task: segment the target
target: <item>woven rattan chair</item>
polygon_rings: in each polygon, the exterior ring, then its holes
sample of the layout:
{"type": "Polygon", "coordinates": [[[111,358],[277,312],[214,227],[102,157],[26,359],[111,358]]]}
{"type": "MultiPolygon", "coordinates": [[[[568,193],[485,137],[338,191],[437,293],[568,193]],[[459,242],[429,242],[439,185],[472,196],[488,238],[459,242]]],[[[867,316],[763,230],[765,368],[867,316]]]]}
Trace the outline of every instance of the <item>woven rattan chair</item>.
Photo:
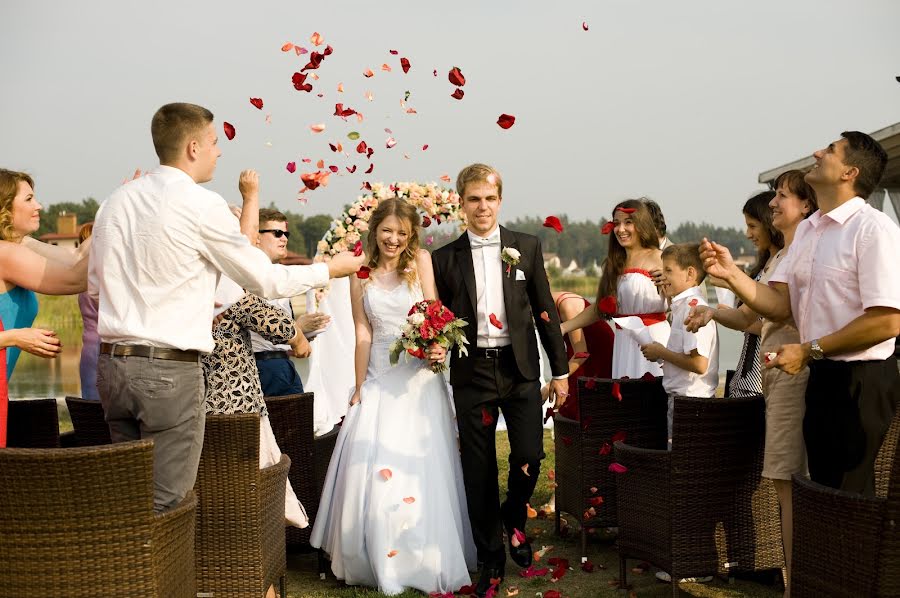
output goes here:
{"type": "MultiPolygon", "coordinates": [[[[783,561],[777,500],[771,481],[761,479],[765,424],[764,399],[757,397],[727,399],[678,397],[675,401],[672,450],[650,450],[616,442],[615,451],[616,461],[628,470],[618,475],[617,488],[619,533],[620,579],[626,584],[626,558],[648,561],[669,572],[674,580],[729,572],[782,569],[783,561]]],[[[673,596],[678,594],[678,584],[673,582],[673,596]]]]}
{"type": "Polygon", "coordinates": [[[269,397],[265,398],[274,435],[281,451],[291,458],[289,477],[294,490],[305,509],[310,520],[310,525],[303,529],[287,527],[287,544],[293,546],[308,547],[312,525],[315,520],[329,462],[334,449],[338,430],[337,428],[320,437],[314,437],[313,416],[313,393],[269,397]]]}
{"type": "Polygon", "coordinates": [[[10,400],[8,408],[8,431],[7,446],[22,448],[60,448],[60,439],[59,422],[56,399],[49,399],[10,400]]]}
{"type": "Polygon", "coordinates": [[[77,397],[67,396],[65,400],[74,429],[75,435],[75,445],[80,446],[91,446],[111,444],[111,440],[109,428],[105,418],[102,406],[99,401],[87,400],[77,397]]]}
{"type": "Polygon", "coordinates": [[[286,565],[285,540],[285,491],[290,459],[284,454],[278,464],[259,470],[259,416],[255,414],[207,415],[204,443],[195,488],[198,500],[196,546],[197,591],[205,596],[243,598],[264,596],[270,586],[279,582],[282,598],[286,596],[284,588],[286,565]]]}
{"type": "Polygon", "coordinates": [[[560,532],[560,519],[563,512],[575,516],[581,524],[582,557],[586,556],[586,530],[590,527],[617,526],[616,477],[608,469],[613,460],[612,446],[614,435],[624,432],[627,441],[636,445],[652,448],[664,448],[667,442],[666,417],[666,394],[662,387],[661,379],[645,380],[619,380],[580,378],[578,382],[580,421],[574,421],[558,415],[554,417],[556,462],[556,529],[560,532]],[[614,384],[618,385],[622,400],[614,396],[614,384]],[[592,505],[592,499],[596,502],[598,497],[603,499],[603,505],[592,505]],[[594,508],[595,516],[589,513],[589,508],[594,508]]]}
{"type": "Polygon", "coordinates": [[[897,411],[876,462],[876,497],[866,497],[825,487],[809,480],[795,476],[793,480],[794,528],[794,552],[791,583],[792,596],[796,598],[828,596],[833,597],[900,597],[900,461],[898,437],[900,433],[900,411],[897,411]]]}
{"type": "Polygon", "coordinates": [[[102,447],[55,449],[0,449],[0,598],[43,598],[54,595],[75,598],[194,598],[196,594],[193,555],[196,500],[192,492],[178,507],[157,515],[153,509],[153,443],[145,440],[102,447]]]}

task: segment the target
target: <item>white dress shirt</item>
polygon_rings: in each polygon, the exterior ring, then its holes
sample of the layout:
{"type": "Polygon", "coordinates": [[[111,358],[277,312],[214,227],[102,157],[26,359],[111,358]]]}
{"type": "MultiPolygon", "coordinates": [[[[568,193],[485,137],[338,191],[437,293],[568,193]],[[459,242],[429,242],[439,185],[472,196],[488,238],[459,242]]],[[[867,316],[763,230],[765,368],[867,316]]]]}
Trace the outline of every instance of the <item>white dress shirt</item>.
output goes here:
{"type": "Polygon", "coordinates": [[[718,384],[718,344],[716,323],[711,321],[693,334],[685,329],[684,321],[693,305],[708,305],[699,286],[694,286],[673,297],[671,304],[672,321],[671,330],[666,348],[678,354],[690,354],[695,348],[698,354],[708,359],[708,366],[705,374],[698,374],[682,369],[667,361],[663,362],[663,385],[668,395],[699,397],[714,397],[718,384]]]}
{"type": "Polygon", "coordinates": [[[214,346],[211,330],[217,281],[221,272],[249,291],[264,297],[287,297],[303,293],[310,288],[324,286],[328,281],[328,265],[298,266],[276,265],[240,233],[239,224],[220,195],[196,184],[184,171],[167,166],[160,166],[151,172],[120,187],[102,204],[95,218],[89,268],[89,294],[99,299],[98,332],[104,343],[143,344],[160,347],[211,352],[214,346]]]}
{"type": "MultiPolygon", "coordinates": [[[[492,243],[488,246],[480,247],[472,246],[472,255],[476,287],[477,335],[477,347],[488,348],[508,346],[511,342],[509,334],[503,291],[500,230],[498,225],[490,234],[483,238],[492,243]],[[500,330],[489,322],[489,314],[494,314],[504,327],[500,330]]],[[[482,238],[468,231],[469,241],[477,244],[482,238]]]]}
{"type": "MultiPolygon", "coordinates": [[[[900,273],[897,268],[897,261],[900,256],[900,230],[887,215],[872,207],[859,197],[855,197],[827,213],[818,211],[799,224],[787,254],[771,277],[769,283],[785,283],[789,286],[792,313],[797,325],[802,342],[808,342],[838,331],[872,307],[888,307],[900,310],[900,273]]],[[[885,360],[893,355],[895,339],[891,338],[862,351],[827,356],[833,361],[885,360]]]]}

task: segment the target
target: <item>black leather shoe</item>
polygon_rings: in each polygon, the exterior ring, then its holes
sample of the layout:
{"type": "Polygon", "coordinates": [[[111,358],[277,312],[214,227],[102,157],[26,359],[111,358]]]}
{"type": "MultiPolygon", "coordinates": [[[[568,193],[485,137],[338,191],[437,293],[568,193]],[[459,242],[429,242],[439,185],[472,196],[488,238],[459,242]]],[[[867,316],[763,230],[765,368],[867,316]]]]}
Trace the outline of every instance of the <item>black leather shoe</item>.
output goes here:
{"type": "Polygon", "coordinates": [[[510,541],[509,546],[509,552],[512,559],[516,564],[523,568],[527,568],[532,565],[533,557],[532,547],[530,542],[521,543],[518,547],[514,547],[510,541]]]}
{"type": "Polygon", "coordinates": [[[478,598],[484,598],[491,587],[496,584],[499,587],[503,580],[504,576],[504,568],[488,567],[483,567],[480,576],[475,588],[475,593],[478,598]]]}

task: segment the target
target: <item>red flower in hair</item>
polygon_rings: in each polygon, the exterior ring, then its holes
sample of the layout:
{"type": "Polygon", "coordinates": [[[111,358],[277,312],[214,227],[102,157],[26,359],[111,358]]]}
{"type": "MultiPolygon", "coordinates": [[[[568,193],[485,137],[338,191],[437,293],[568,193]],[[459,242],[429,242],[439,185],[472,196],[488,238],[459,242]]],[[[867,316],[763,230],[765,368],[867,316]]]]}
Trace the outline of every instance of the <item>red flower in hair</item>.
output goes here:
{"type": "Polygon", "coordinates": [[[615,227],[615,223],[612,221],[607,221],[601,228],[601,234],[607,235],[608,234],[612,233],[615,227]]]}
{"type": "Polygon", "coordinates": [[[636,210],[636,208],[629,208],[617,206],[614,211],[621,211],[627,214],[633,214],[636,210]]]}

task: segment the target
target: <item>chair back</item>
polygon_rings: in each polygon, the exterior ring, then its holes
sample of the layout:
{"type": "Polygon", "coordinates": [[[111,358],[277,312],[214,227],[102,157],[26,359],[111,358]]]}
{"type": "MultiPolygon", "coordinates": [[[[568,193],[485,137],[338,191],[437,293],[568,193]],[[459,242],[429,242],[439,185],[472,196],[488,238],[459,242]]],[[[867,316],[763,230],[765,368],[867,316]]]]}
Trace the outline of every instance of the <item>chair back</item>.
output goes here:
{"type": "Polygon", "coordinates": [[[8,408],[8,423],[7,446],[22,448],[60,448],[60,442],[59,421],[56,400],[51,398],[45,399],[10,400],[8,408]]]}
{"type": "Polygon", "coordinates": [[[882,522],[881,545],[877,566],[880,595],[887,596],[892,592],[897,592],[900,587],[900,441],[900,409],[898,407],[876,460],[876,495],[882,496],[881,491],[886,495],[885,515],[882,522]]]}
{"type": "Polygon", "coordinates": [[[316,481],[316,461],[314,447],[315,440],[313,418],[313,410],[314,394],[310,392],[289,395],[266,397],[265,401],[274,436],[282,453],[287,454],[291,460],[291,467],[289,471],[289,480],[299,500],[303,504],[311,524],[303,529],[288,526],[286,540],[289,545],[308,544],[314,520],[317,514],[321,488],[316,481]]]}
{"type": "Polygon", "coordinates": [[[75,434],[75,441],[78,446],[90,446],[112,444],[109,428],[105,418],[101,401],[83,399],[79,397],[67,396],[65,400],[73,426],[75,434]]]}
{"type": "Polygon", "coordinates": [[[103,596],[149,596],[150,592],[137,592],[135,588],[152,589],[155,583],[152,546],[153,512],[153,444],[149,441],[137,441],[102,447],[55,449],[0,449],[0,597],[65,596],[80,598],[103,596]]]}

